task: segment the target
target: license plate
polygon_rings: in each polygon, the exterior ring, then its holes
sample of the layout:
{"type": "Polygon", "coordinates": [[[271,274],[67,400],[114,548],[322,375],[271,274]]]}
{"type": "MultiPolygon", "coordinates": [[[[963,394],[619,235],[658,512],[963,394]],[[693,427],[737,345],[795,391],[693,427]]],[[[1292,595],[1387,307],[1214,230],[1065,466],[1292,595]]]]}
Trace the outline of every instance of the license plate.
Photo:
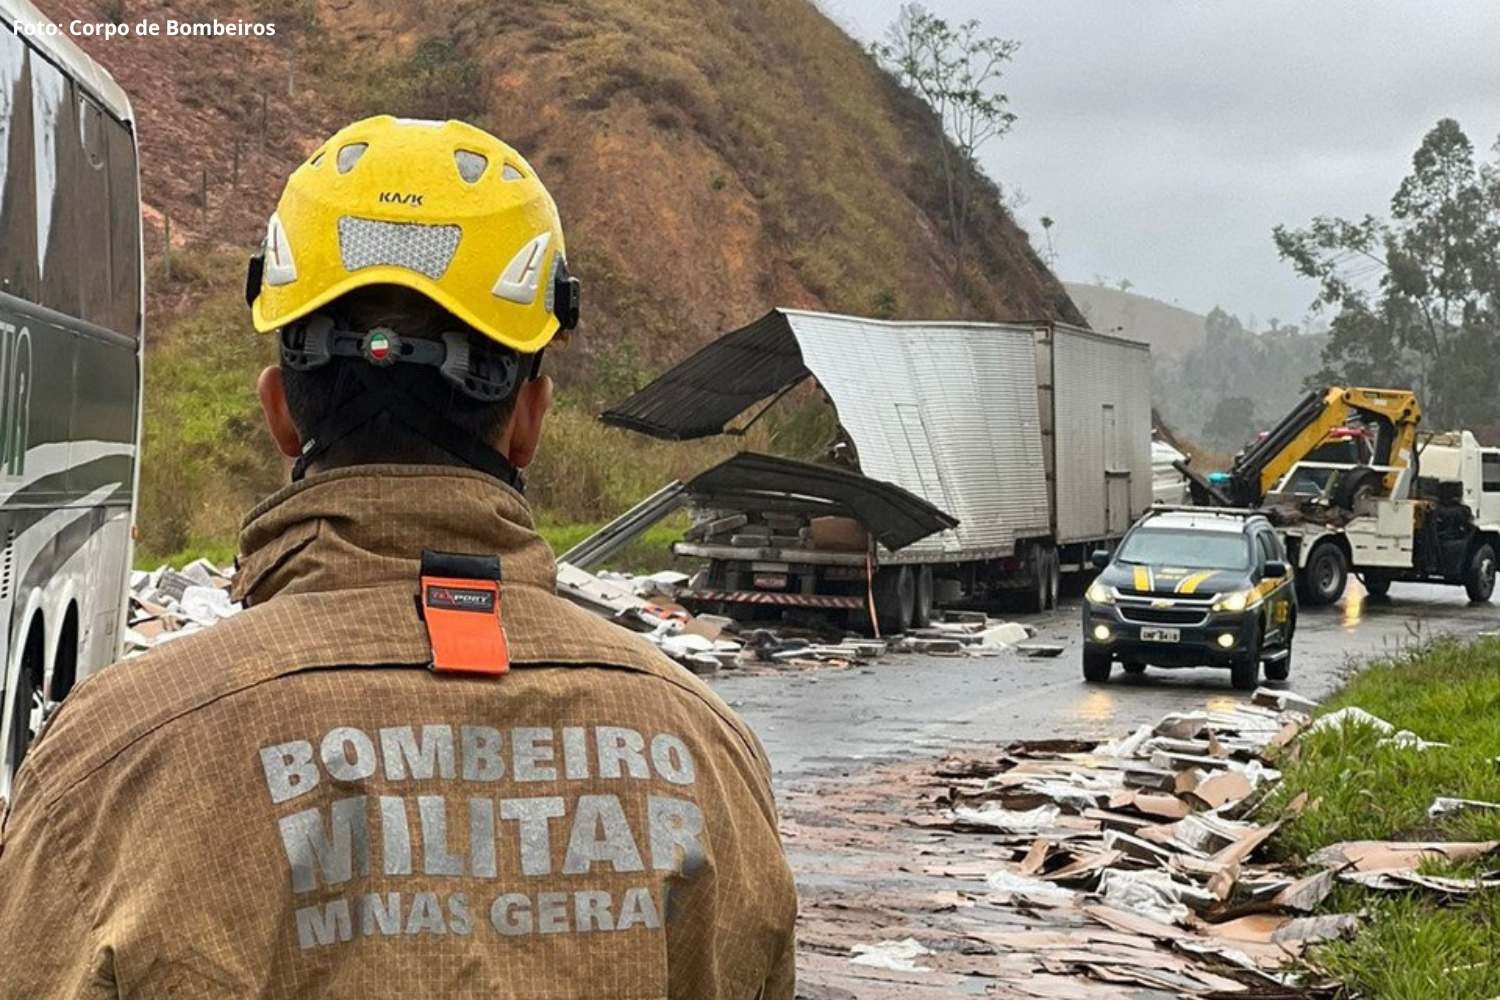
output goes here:
{"type": "Polygon", "coordinates": [[[1143,627],[1140,632],[1140,638],[1144,641],[1175,643],[1180,641],[1180,630],[1173,628],[1143,627]]]}

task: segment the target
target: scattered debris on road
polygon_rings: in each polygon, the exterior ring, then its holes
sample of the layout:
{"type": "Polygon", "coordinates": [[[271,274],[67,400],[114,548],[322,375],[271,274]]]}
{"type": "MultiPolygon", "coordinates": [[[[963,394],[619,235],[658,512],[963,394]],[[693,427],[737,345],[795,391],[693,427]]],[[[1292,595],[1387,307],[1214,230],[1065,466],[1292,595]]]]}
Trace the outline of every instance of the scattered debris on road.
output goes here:
{"type": "Polygon", "coordinates": [[[242,608],[230,599],[229,590],[234,574],[233,569],[222,569],[206,559],[198,559],[186,565],[179,571],[163,566],[149,572],[134,571],[130,583],[128,625],[124,638],[125,657],[138,655],[155,646],[212,625],[239,612],[242,608]]]}
{"type": "Polygon", "coordinates": [[[1034,632],[1024,624],[992,620],[980,611],[953,611],[942,619],[895,637],[873,638],[843,630],[816,616],[774,625],[746,625],[724,616],[692,612],[679,601],[692,587],[687,575],[673,570],[638,576],[609,571],[593,573],[566,562],[558,563],[558,592],[583,607],[641,634],[680,663],[699,674],[712,674],[724,669],[776,671],[817,667],[844,668],[867,663],[892,652],[942,656],[995,656],[1012,649],[1025,656],[1057,656],[1064,650],[1061,645],[1030,642],[1034,632]]]}
{"type": "MultiPolygon", "coordinates": [[[[960,993],[1071,1000],[1137,995],[1144,997],[1333,996],[1337,990],[1303,962],[1309,946],[1355,934],[1360,915],[1320,912],[1340,880],[1377,889],[1456,897],[1500,885],[1500,870],[1465,878],[1436,877],[1417,870],[1433,860],[1472,860],[1500,854],[1500,843],[1345,843],[1319,850],[1300,867],[1266,861],[1262,850],[1280,827],[1320,803],[1299,794],[1275,817],[1260,816],[1260,806],[1281,777],[1273,764],[1280,751],[1312,726],[1307,698],[1262,688],[1249,704],[1174,713],[1112,742],[1059,739],[1015,743],[990,758],[952,757],[934,765],[893,765],[785,795],[785,838],[803,882],[803,994],[806,998],[951,996],[960,993]],[[903,961],[897,944],[924,948],[903,961]],[[875,882],[860,874],[873,870],[891,873],[875,882]],[[891,962],[863,958],[891,953],[891,962]]],[[[1439,811],[1496,805],[1439,799],[1439,811]]]]}

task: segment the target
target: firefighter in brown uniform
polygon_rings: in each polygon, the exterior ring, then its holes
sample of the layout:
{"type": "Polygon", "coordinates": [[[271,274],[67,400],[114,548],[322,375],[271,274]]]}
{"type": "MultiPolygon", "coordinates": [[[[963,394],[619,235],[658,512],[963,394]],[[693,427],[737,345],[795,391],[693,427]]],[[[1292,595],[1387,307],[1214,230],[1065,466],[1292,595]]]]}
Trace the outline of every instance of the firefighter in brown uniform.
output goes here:
{"type": "Polygon", "coordinates": [[[234,590],[246,612],[103,672],[78,686],[32,747],[18,780],[0,845],[0,997],[179,997],[792,998],[795,895],[778,839],[767,761],[753,734],[709,688],[629,633],[556,597],[553,554],[535,532],[516,471],[534,456],[552,385],[539,371],[542,348],[577,320],[578,281],[568,275],[557,209],[525,160],[490,135],[466,125],[378,117],[351,125],[318,149],[290,178],[249,278],[256,327],[280,332],[281,364],[264,372],[258,389],[274,439],[296,461],[292,483],[246,518],[234,590]]]}

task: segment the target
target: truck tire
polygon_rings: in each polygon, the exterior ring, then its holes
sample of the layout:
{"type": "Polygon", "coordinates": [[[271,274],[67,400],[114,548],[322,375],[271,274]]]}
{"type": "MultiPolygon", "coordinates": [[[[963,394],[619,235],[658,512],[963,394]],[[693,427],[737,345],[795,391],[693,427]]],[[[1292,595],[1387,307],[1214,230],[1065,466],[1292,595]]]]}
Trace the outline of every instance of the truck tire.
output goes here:
{"type": "Polygon", "coordinates": [[[1466,570],[1464,583],[1469,599],[1473,602],[1483,603],[1489,601],[1493,593],[1496,579],[1496,555],[1494,547],[1489,543],[1480,543],[1471,554],[1466,570]]]}
{"type": "Polygon", "coordinates": [[[1384,477],[1379,471],[1367,466],[1361,466],[1351,470],[1341,478],[1334,491],[1332,499],[1336,506],[1352,513],[1358,501],[1367,496],[1373,495],[1382,488],[1384,477]]]}
{"type": "Polygon", "coordinates": [[[1390,576],[1384,573],[1372,570],[1364,573],[1362,580],[1369,597],[1380,599],[1388,596],[1392,580],[1390,576]]]}
{"type": "Polygon", "coordinates": [[[916,585],[913,618],[913,624],[917,627],[925,627],[932,623],[934,612],[934,600],[935,584],[931,566],[925,564],[918,567],[916,574],[916,585]]]}
{"type": "Polygon", "coordinates": [[[1047,609],[1052,610],[1058,606],[1061,592],[1061,581],[1060,558],[1058,551],[1054,548],[1048,550],[1048,569],[1049,589],[1047,599],[1047,609]]]}
{"type": "Polygon", "coordinates": [[[1085,680],[1090,683],[1103,683],[1109,680],[1113,665],[1111,655],[1107,652],[1097,652],[1086,650],[1083,653],[1082,667],[1085,680]]]}
{"type": "Polygon", "coordinates": [[[887,567],[878,571],[875,582],[875,603],[877,619],[883,635],[894,635],[904,633],[912,627],[915,612],[916,592],[915,575],[908,564],[897,567],[887,567]]]}
{"type": "Polygon", "coordinates": [[[1323,542],[1316,546],[1309,557],[1305,569],[1298,577],[1302,597],[1309,606],[1324,606],[1333,604],[1343,596],[1349,572],[1347,557],[1337,543],[1323,542]]]}
{"type": "Polygon", "coordinates": [[[1029,565],[1030,586],[1023,592],[1022,603],[1022,611],[1034,613],[1044,611],[1054,604],[1051,564],[1054,558],[1053,551],[1050,546],[1036,545],[1030,548],[1029,565]]]}

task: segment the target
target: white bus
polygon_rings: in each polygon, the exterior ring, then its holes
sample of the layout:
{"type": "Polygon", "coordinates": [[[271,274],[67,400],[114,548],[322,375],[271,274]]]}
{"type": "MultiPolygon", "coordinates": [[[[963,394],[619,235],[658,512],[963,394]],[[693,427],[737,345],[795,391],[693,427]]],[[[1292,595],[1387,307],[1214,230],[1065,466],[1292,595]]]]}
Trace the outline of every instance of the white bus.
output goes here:
{"type": "Polygon", "coordinates": [[[25,0],[0,0],[0,664],[4,665],[0,744],[0,796],[9,797],[11,781],[43,719],[83,677],[115,660],[119,654],[132,545],[141,408],[143,285],[140,201],[135,134],[129,100],[113,79],[25,0]]]}

